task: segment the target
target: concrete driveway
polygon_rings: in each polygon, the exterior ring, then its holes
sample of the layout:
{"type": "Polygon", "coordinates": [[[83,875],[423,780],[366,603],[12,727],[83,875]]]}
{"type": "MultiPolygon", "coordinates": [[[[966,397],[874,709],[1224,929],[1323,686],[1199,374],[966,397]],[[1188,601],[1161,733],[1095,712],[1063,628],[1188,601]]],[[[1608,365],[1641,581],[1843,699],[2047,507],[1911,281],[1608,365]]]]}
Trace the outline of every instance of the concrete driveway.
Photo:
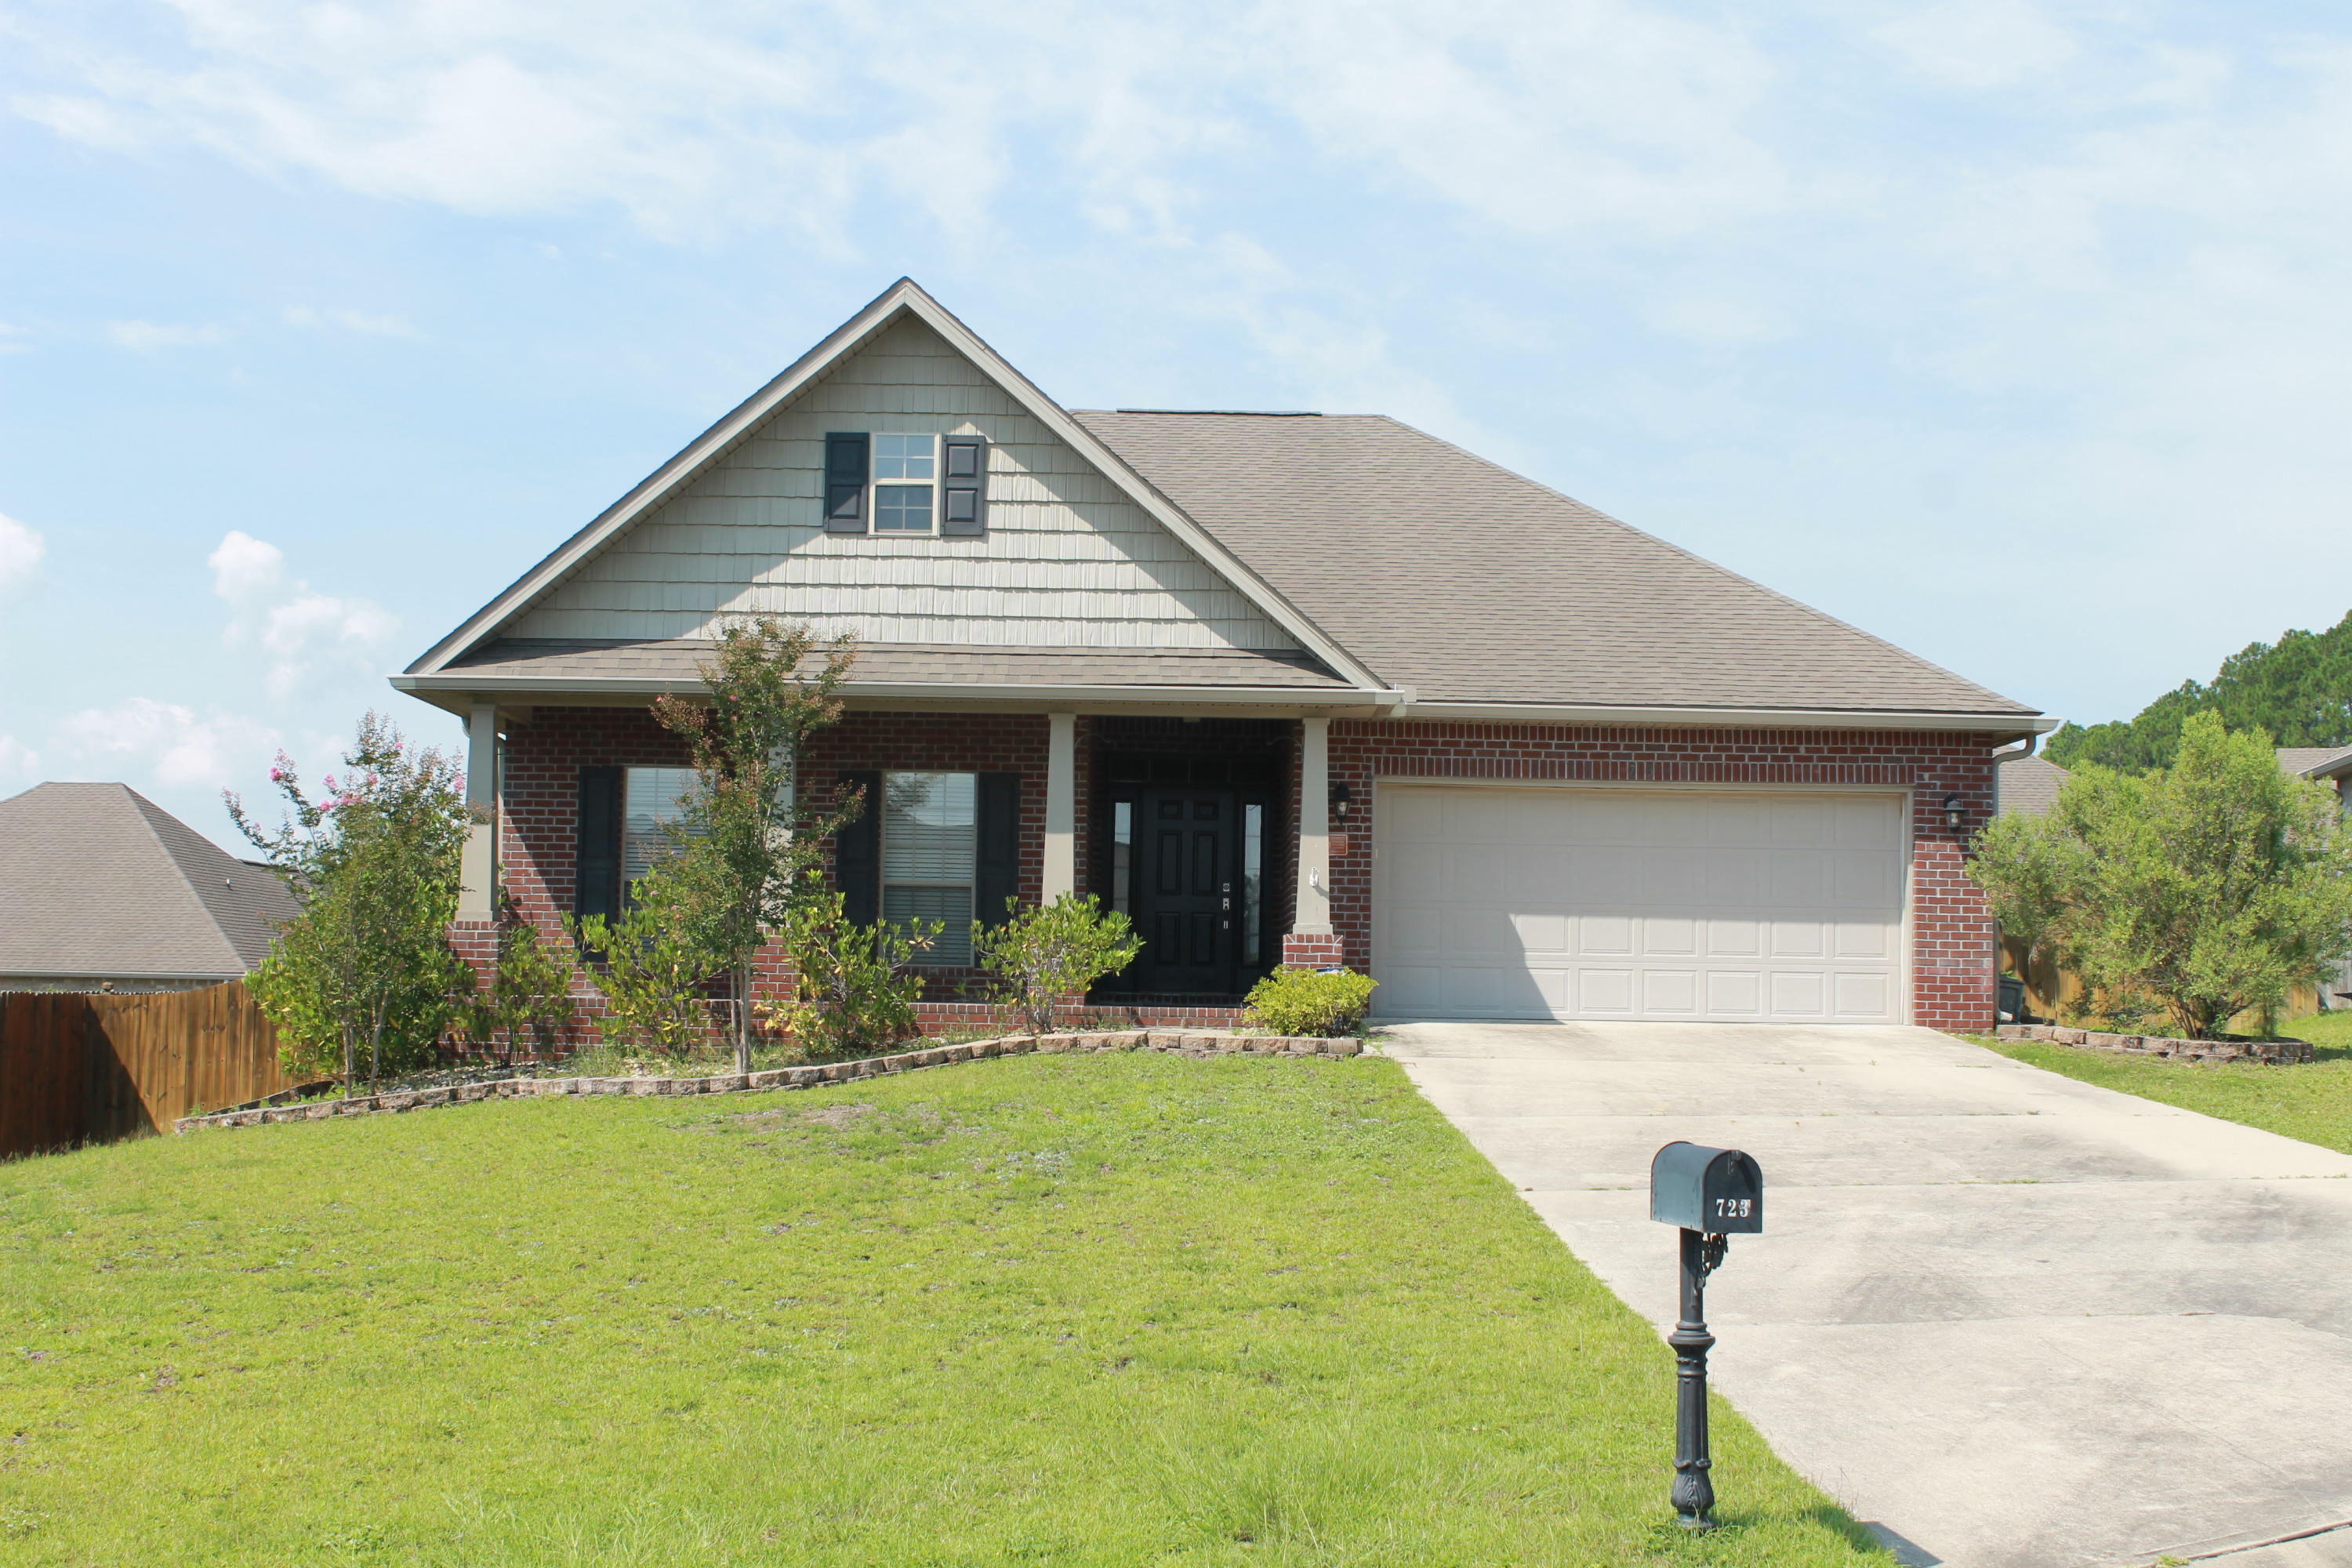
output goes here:
{"type": "MultiPolygon", "coordinates": [[[[2352,1530],[2310,1534],[2352,1517],[2352,1157],[2049,1075],[1924,1028],[1415,1023],[1391,1026],[1390,1054],[1621,1298],[1662,1327],[1674,1319],[1675,1232],[1646,1218],[1648,1158],[1673,1138],[1748,1150],[1766,1175],[1768,1233],[1737,1239],[1708,1292],[1717,1384],[1787,1459],[1918,1563],[1967,1568],[2050,1568],[2216,1554],[2222,1568],[2352,1565],[2352,1530]]],[[[1672,1438],[1660,1431],[1662,1509],[1672,1438]]],[[[1723,1472],[1718,1489],[1736,1502],[1740,1479],[1723,1472]]]]}

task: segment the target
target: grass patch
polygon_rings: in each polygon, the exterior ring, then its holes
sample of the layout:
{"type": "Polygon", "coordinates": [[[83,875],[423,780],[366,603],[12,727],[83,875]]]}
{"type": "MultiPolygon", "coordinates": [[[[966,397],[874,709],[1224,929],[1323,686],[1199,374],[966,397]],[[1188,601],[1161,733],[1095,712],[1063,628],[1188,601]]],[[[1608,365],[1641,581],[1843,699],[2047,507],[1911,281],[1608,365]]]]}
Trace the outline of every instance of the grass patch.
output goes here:
{"type": "Polygon", "coordinates": [[[800,1093],[702,1100],[526,1100],[152,1140],[0,1166],[0,1523],[11,1563],[830,1564],[1829,1564],[1889,1561],[1720,1403],[1715,1415],[1723,1532],[1693,1541],[1667,1525],[1671,1358],[1387,1062],[1116,1056],[1023,1058],[800,1093]]]}
{"type": "Polygon", "coordinates": [[[2315,1061],[2287,1066],[2239,1063],[2207,1064],[2129,1056],[2036,1041],[1979,1039],[1980,1043],[2011,1058],[2087,1082],[2352,1153],[2352,1011],[2294,1017],[2279,1030],[2284,1037],[2313,1042],[2315,1061]]]}

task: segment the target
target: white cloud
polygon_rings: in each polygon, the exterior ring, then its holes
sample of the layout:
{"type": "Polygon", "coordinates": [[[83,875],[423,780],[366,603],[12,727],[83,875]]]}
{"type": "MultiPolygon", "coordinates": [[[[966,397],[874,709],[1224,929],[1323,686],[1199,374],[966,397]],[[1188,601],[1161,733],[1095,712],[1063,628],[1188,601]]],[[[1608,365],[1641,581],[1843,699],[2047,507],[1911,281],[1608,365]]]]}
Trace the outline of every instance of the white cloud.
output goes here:
{"type": "Polygon", "coordinates": [[[395,316],[369,314],[343,310],[321,311],[306,306],[291,306],[283,312],[287,324],[306,329],[337,328],[358,335],[412,338],[419,335],[412,325],[404,319],[395,316]]]}
{"type": "Polygon", "coordinates": [[[2056,69],[2074,60],[2081,50],[2077,37],[2030,0],[1938,0],[1932,4],[1905,5],[1900,16],[1872,29],[1872,35],[1895,53],[1914,72],[1948,86],[1977,89],[2002,88],[2056,69]]]}
{"type": "Polygon", "coordinates": [[[119,346],[141,353],[168,348],[212,344],[225,341],[227,332],[217,325],[158,324],[142,321],[122,321],[108,323],[107,336],[119,346]]]}
{"type": "Polygon", "coordinates": [[[284,580],[284,554],[278,547],[236,530],[228,531],[206,561],[213,574],[216,595],[235,603],[278,589],[284,580]]]}
{"type": "Polygon", "coordinates": [[[190,707],[139,697],[102,709],[88,709],[68,716],[58,727],[58,741],[83,759],[117,768],[128,764],[163,786],[217,789],[262,771],[279,747],[279,732],[260,721],[214,707],[200,714],[190,707]]]}
{"type": "Polygon", "coordinates": [[[46,552],[46,543],[42,534],[28,525],[0,514],[0,592],[6,592],[27,584],[36,577],[46,552]]]}
{"type": "Polygon", "coordinates": [[[231,605],[235,612],[222,637],[230,647],[257,643],[270,660],[265,682],[270,698],[283,701],[314,677],[334,670],[373,672],[375,657],[399,629],[399,618],[369,599],[324,595],[286,574],[283,551],[267,542],[232,529],[207,559],[217,595],[231,605]]]}
{"type": "Polygon", "coordinates": [[[32,345],[23,340],[26,334],[23,327],[9,322],[0,322],[0,354],[14,354],[32,352],[32,345]]]}
{"type": "Polygon", "coordinates": [[[0,734],[0,788],[15,794],[20,786],[38,781],[40,758],[38,753],[11,735],[0,734]]]}

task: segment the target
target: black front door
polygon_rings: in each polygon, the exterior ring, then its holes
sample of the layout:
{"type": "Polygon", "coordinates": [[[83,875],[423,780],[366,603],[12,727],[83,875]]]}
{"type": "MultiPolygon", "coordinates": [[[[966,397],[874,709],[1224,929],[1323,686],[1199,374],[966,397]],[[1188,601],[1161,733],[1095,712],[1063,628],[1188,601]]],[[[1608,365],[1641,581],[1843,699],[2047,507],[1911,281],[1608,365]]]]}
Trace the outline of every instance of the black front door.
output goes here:
{"type": "Polygon", "coordinates": [[[1155,993],[1229,993],[1234,988],[1236,942],[1235,796],[1231,789],[1156,788],[1141,793],[1137,900],[1145,947],[1135,967],[1140,990],[1155,993]]]}

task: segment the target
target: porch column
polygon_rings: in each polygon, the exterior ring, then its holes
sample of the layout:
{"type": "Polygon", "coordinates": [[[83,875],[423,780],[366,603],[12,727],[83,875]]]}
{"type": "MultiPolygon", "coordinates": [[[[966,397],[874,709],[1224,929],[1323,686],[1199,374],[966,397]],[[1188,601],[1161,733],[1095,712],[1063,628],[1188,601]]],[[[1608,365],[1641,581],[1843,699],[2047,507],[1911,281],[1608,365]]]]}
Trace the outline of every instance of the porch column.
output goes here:
{"type": "Polygon", "coordinates": [[[499,833],[497,787],[497,710],[494,703],[478,701],[473,705],[467,727],[468,745],[465,803],[477,818],[470,826],[461,857],[461,887],[457,920],[466,922],[487,922],[495,920],[496,844],[499,833]]]}
{"type": "Polygon", "coordinates": [[[1046,783],[1042,900],[1047,903],[1076,889],[1075,712],[1049,713],[1049,743],[1046,783]]]}
{"type": "MultiPolygon", "coordinates": [[[[1328,937],[1333,934],[1329,908],[1328,717],[1307,717],[1302,720],[1300,752],[1300,792],[1297,805],[1298,839],[1297,880],[1293,936],[1328,937]]],[[[1319,958],[1326,944],[1286,944],[1286,962],[1303,962],[1293,956],[1292,949],[1309,950],[1319,958]]]]}

